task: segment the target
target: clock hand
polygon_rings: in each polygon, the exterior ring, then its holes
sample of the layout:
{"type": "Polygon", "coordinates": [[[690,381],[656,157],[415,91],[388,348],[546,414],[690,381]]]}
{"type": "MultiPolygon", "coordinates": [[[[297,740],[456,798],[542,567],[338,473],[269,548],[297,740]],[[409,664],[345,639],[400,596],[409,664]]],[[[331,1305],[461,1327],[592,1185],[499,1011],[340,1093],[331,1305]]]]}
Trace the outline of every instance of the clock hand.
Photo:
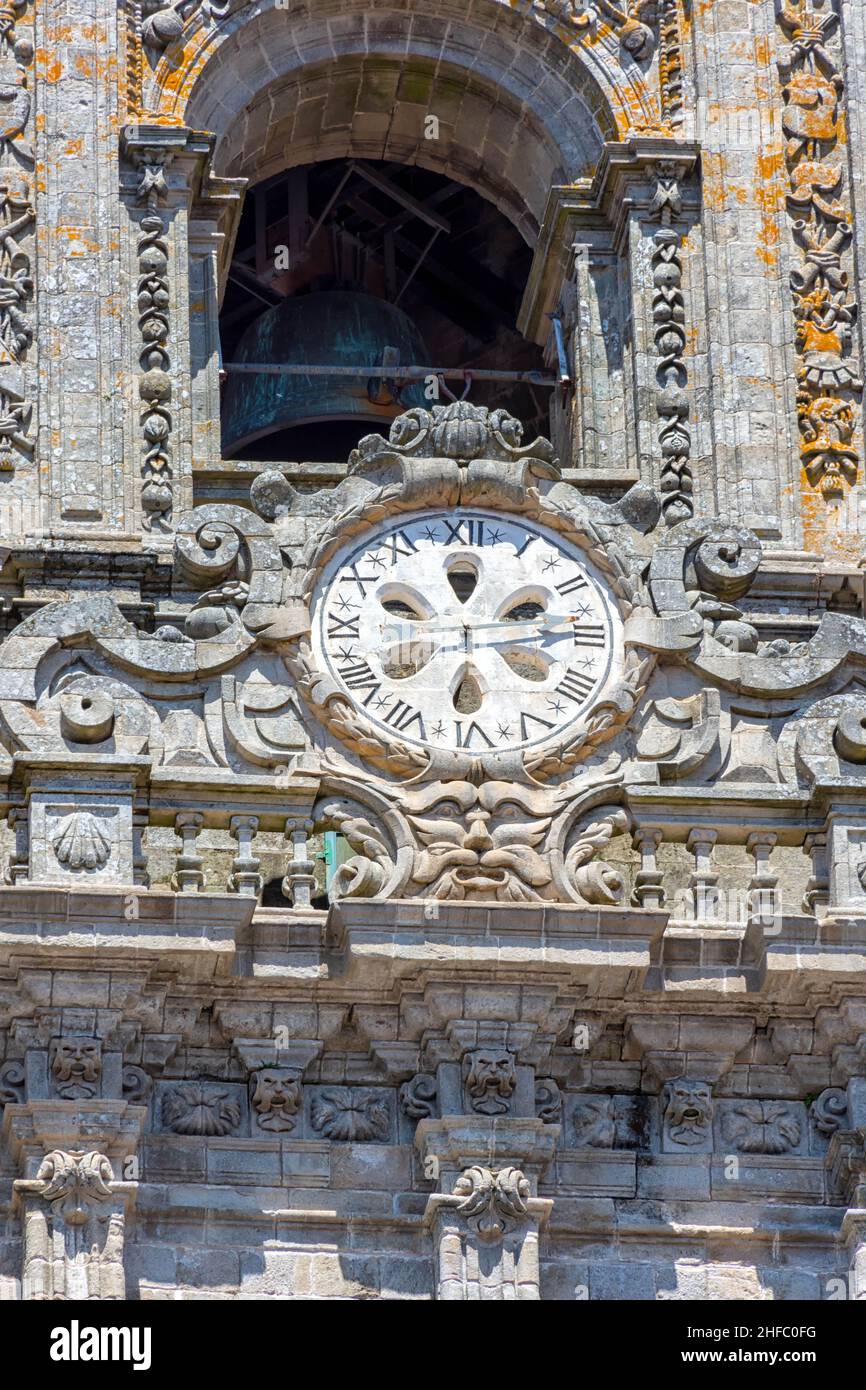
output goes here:
{"type": "Polygon", "coordinates": [[[551,630],[564,625],[570,625],[578,616],[573,614],[558,615],[554,614],[545,614],[544,618],[520,620],[516,621],[504,619],[480,623],[469,624],[457,622],[437,623],[408,619],[404,621],[415,630],[414,635],[421,637],[426,634],[441,632],[465,630],[474,632],[491,629],[507,629],[512,633],[528,627],[551,630]]]}

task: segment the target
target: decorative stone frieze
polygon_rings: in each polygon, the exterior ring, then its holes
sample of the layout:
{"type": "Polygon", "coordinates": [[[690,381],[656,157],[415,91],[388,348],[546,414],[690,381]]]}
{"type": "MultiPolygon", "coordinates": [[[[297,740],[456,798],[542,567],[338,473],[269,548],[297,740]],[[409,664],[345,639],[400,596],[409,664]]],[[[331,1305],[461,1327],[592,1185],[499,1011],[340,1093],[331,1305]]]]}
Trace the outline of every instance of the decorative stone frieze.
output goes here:
{"type": "Polygon", "coordinates": [[[19,3],[9,8],[0,33],[0,75],[3,117],[0,132],[0,472],[14,472],[16,465],[33,460],[35,442],[32,430],[33,401],[27,363],[34,343],[35,319],[33,250],[36,218],[34,131],[35,123],[32,86],[34,53],[32,14],[27,4],[19,3]]]}
{"type": "Polygon", "coordinates": [[[789,187],[787,203],[796,264],[789,275],[796,323],[797,372],[801,462],[811,484],[830,500],[858,479],[861,453],[859,407],[863,387],[858,344],[853,331],[859,308],[849,286],[850,249],[853,238],[845,145],[847,140],[845,89],[838,38],[839,15],[835,5],[814,0],[786,0],[778,9],[778,22],[788,42],[778,62],[784,108],[782,122],[789,187]]]}

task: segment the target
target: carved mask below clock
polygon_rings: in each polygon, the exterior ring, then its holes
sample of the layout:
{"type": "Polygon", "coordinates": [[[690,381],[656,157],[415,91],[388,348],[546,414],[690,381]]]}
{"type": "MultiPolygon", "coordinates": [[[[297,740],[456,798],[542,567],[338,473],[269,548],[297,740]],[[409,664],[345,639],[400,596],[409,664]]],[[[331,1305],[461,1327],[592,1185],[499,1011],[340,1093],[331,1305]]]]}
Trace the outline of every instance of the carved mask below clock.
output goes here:
{"type": "Polygon", "coordinates": [[[338,554],[321,575],[313,597],[313,652],[316,663],[384,737],[442,750],[466,750],[476,755],[499,749],[528,748],[557,737],[598,701],[605,689],[620,678],[622,666],[622,621],[606,580],[578,546],[538,524],[489,511],[460,509],[403,515],[338,554]]]}

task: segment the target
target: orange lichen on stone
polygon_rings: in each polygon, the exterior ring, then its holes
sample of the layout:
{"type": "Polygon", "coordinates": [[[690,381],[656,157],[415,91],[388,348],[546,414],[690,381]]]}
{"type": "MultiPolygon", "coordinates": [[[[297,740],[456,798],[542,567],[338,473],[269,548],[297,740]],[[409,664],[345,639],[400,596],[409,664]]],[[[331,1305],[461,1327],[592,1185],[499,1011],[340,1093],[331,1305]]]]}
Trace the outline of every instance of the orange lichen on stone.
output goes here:
{"type": "Polygon", "coordinates": [[[847,494],[839,494],[835,501],[824,496],[819,487],[812,487],[804,468],[802,469],[800,483],[801,508],[804,546],[808,552],[857,565],[862,556],[862,536],[843,524],[844,518],[843,513],[847,505],[847,494]]]}
{"type": "Polygon", "coordinates": [[[756,256],[768,267],[776,267],[778,259],[777,252],[781,237],[778,215],[785,207],[787,181],[783,156],[781,150],[759,153],[756,166],[756,180],[754,194],[755,204],[759,211],[759,225],[756,240],[756,256]]]}

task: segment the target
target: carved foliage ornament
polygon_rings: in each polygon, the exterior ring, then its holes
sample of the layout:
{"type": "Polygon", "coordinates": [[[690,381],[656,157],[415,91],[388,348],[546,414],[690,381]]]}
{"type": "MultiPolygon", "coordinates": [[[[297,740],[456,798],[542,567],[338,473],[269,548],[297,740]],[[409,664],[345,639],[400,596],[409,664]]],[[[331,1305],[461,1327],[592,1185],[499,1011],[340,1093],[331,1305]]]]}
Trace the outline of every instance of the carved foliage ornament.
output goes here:
{"type": "Polygon", "coordinates": [[[608,1150],[614,1146],[615,1136],[615,1121],[614,1102],[612,1097],[602,1096],[580,1100],[575,1107],[573,1121],[574,1139],[577,1147],[588,1147],[608,1150]]]}
{"type": "Polygon", "coordinates": [[[791,1105],[778,1101],[743,1100],[736,1103],[725,1114],[722,1121],[722,1129],[725,1140],[740,1152],[762,1154],[779,1154],[788,1152],[799,1143],[801,1135],[801,1125],[796,1109],[791,1105]]]}
{"type": "Polygon", "coordinates": [[[659,437],[662,459],[660,480],[663,514],[668,524],[672,525],[693,515],[693,478],[690,464],[691,438],[688,427],[689,405],[685,388],[687,379],[684,357],[686,348],[685,307],[682,283],[681,235],[672,224],[682,211],[682,201],[678,185],[681,170],[674,162],[662,162],[655,171],[656,185],[649,215],[660,223],[653,237],[652,267],[653,271],[653,321],[657,357],[656,370],[658,386],[655,403],[661,422],[659,437]]]}
{"type": "Polygon", "coordinates": [[[314,1130],[335,1141],[387,1141],[390,1136],[390,1118],[387,1100],[379,1093],[360,1087],[331,1087],[321,1091],[313,1101],[311,1109],[311,1123],[314,1130]]]}
{"type": "Polygon", "coordinates": [[[30,432],[32,404],[23,392],[20,370],[33,341],[32,305],[34,289],[30,250],[35,220],[32,183],[34,156],[31,142],[32,98],[27,85],[35,51],[30,38],[16,31],[16,20],[28,9],[24,0],[17,0],[0,14],[0,471],[13,469],[17,460],[32,457],[35,442],[30,432]]]}
{"type": "Polygon", "coordinates": [[[168,201],[166,171],[171,161],[172,153],[156,147],[136,151],[133,157],[139,176],[134,201],[145,210],[140,220],[137,247],[139,275],[137,300],[139,333],[141,338],[139,392],[142,404],[140,422],[142,435],[141,492],[142,519],[145,530],[170,531],[173,506],[172,461],[170,442],[173,420],[169,407],[171,399],[170,358],[168,347],[170,323],[169,251],[166,220],[159,209],[168,201]]]}
{"type": "Polygon", "coordinates": [[[212,1136],[225,1136],[235,1131],[240,1124],[241,1112],[239,1104],[227,1091],[205,1083],[190,1082],[179,1085],[165,1093],[162,1102],[162,1119],[167,1128],[178,1134],[212,1136]]]}
{"type": "Polygon", "coordinates": [[[777,20],[791,42],[778,61],[784,107],[782,126],[786,138],[785,155],[789,181],[788,208],[798,261],[790,276],[796,326],[798,405],[801,459],[809,482],[829,498],[857,480],[860,452],[856,433],[856,405],[862,393],[853,334],[858,309],[849,287],[848,261],[853,234],[846,168],[846,127],[843,80],[837,43],[838,14],[829,0],[785,0],[777,20]]]}

